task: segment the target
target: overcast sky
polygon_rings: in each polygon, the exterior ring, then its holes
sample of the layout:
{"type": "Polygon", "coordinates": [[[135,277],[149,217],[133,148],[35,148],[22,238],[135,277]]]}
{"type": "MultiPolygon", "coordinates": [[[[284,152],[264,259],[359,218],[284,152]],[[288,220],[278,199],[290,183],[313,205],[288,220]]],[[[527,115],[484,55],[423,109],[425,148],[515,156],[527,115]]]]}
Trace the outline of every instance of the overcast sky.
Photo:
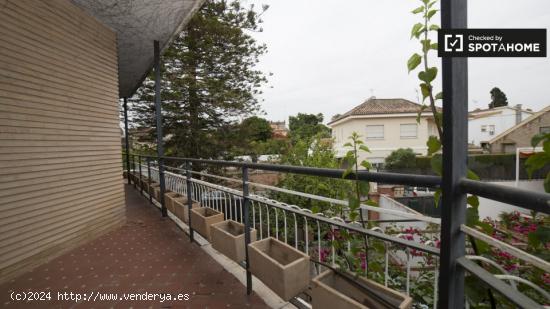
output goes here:
{"type": "MultiPolygon", "coordinates": [[[[269,120],[283,120],[299,112],[324,114],[326,123],[334,114],[344,113],[373,95],[379,98],[405,98],[417,102],[418,81],[415,73],[407,74],[406,61],[411,54],[419,50],[419,43],[409,39],[411,26],[419,20],[409,12],[420,5],[421,1],[409,0],[376,1],[372,0],[314,0],[248,0],[247,3],[268,4],[271,8],[262,16],[264,32],[254,34],[258,41],[266,43],[269,50],[261,59],[260,68],[266,72],[272,72],[269,85],[264,91],[262,106],[269,120]]],[[[507,94],[510,105],[521,104],[536,111],[550,104],[550,58],[469,58],[469,109],[486,108],[490,100],[489,90],[496,85],[507,94]]],[[[469,0],[469,28],[550,28],[550,0],[469,0]]],[[[440,58],[433,57],[432,62],[440,68],[440,58]]],[[[439,24],[439,13],[435,18],[439,24]]]]}

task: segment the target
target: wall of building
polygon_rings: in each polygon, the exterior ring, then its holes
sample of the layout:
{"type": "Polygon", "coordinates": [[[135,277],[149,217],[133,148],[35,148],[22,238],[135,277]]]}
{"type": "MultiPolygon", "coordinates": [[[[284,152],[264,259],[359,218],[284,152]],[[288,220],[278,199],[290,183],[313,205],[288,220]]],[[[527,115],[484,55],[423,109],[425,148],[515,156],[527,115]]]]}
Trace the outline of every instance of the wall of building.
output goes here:
{"type": "Polygon", "coordinates": [[[357,132],[362,138],[366,145],[371,151],[371,153],[361,152],[360,159],[367,159],[372,163],[377,163],[384,162],[384,158],[388,156],[392,151],[401,148],[411,148],[415,152],[423,155],[427,153],[427,149],[426,142],[430,134],[436,134],[435,127],[432,122],[423,117],[418,125],[417,138],[401,138],[400,133],[400,124],[417,124],[416,119],[416,114],[404,117],[400,117],[394,116],[390,117],[368,118],[351,119],[341,123],[332,126],[333,138],[335,139],[334,148],[337,154],[341,156],[345,154],[347,150],[343,145],[347,142],[349,142],[348,138],[353,132],[357,132]],[[365,139],[367,125],[384,125],[384,139],[365,139]]]}
{"type": "Polygon", "coordinates": [[[535,135],[539,133],[541,127],[550,127],[550,111],[548,111],[539,117],[519,127],[502,138],[496,141],[490,145],[490,152],[495,153],[510,152],[515,153],[515,148],[520,147],[531,147],[531,138],[535,135]],[[506,147],[505,144],[511,145],[510,147],[506,147]]]}
{"type": "MultiPolygon", "coordinates": [[[[487,142],[499,134],[516,125],[516,110],[508,107],[503,107],[501,108],[497,108],[492,110],[479,113],[471,113],[472,116],[477,114],[481,115],[486,114],[486,117],[470,118],[468,122],[468,142],[475,145],[480,146],[482,142],[487,142]],[[494,130],[492,134],[489,128],[492,126],[494,130]],[[483,133],[482,126],[487,127],[483,133]]],[[[533,114],[526,112],[521,112],[521,120],[524,120],[533,114]]]]}
{"type": "Polygon", "coordinates": [[[0,281],[6,280],[105,232],[119,226],[125,220],[118,101],[117,50],[115,33],[75,6],[68,0],[20,0],[0,2],[0,281]]]}

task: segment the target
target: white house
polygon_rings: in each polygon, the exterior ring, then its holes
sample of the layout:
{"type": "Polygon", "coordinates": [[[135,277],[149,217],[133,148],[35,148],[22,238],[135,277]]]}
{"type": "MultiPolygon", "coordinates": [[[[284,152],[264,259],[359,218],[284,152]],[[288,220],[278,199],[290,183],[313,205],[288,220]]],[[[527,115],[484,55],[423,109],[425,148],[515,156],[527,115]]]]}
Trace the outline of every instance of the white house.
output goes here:
{"type": "Polygon", "coordinates": [[[427,154],[426,142],[430,135],[437,135],[437,131],[432,114],[427,108],[421,115],[420,122],[417,122],[417,116],[422,105],[403,99],[379,99],[372,97],[371,98],[342,115],[332,120],[328,125],[332,130],[334,141],[333,146],[338,156],[343,156],[347,150],[343,145],[349,141],[348,137],[355,131],[363,138],[366,145],[372,151],[369,153],[361,152],[360,159],[366,159],[373,164],[383,163],[385,158],[393,151],[399,148],[410,148],[418,154],[423,155],[427,154]]]}
{"type": "Polygon", "coordinates": [[[468,131],[468,139],[469,143],[478,146],[486,143],[501,133],[513,127],[522,121],[534,114],[531,110],[522,109],[522,105],[517,105],[513,107],[506,106],[489,109],[479,109],[469,112],[468,131]]]}

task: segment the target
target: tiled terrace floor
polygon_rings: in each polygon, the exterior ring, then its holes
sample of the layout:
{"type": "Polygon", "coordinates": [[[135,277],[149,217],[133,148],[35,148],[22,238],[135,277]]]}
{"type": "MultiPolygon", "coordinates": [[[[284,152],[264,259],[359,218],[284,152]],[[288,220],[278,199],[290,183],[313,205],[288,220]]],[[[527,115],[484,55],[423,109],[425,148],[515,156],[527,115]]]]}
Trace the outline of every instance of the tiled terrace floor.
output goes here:
{"type": "Polygon", "coordinates": [[[0,286],[0,300],[3,307],[16,308],[227,308],[267,308],[265,304],[257,295],[246,296],[246,289],[236,278],[226,271],[196,244],[191,244],[187,236],[168,218],[162,219],[157,208],[152,205],[134,189],[126,187],[127,223],[122,227],[63,255],[15,279],[0,286]],[[123,293],[154,293],[189,294],[189,301],[130,301],[126,300],[108,301],[57,301],[57,292],[92,293],[118,293],[121,298],[123,293]],[[19,292],[30,291],[51,291],[52,300],[27,302],[10,300],[11,291],[19,292]]]}

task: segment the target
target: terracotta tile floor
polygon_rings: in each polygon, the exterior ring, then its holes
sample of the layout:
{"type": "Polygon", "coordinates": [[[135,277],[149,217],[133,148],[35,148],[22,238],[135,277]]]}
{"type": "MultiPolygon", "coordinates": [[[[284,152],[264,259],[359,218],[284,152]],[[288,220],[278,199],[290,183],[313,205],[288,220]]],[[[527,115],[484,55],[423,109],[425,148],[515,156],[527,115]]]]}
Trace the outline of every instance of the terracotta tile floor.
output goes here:
{"type": "Polygon", "coordinates": [[[234,277],[218,264],[196,244],[191,244],[187,236],[169,219],[161,218],[159,210],[153,206],[133,188],[126,186],[127,223],[122,227],[63,255],[23,275],[0,286],[0,300],[3,307],[16,308],[256,308],[266,308],[265,303],[256,295],[247,296],[245,287],[234,277]],[[154,293],[189,294],[189,301],[164,301],[154,300],[132,301],[128,300],[86,301],[57,300],[58,292],[77,293],[98,295],[98,293],[118,293],[119,298],[123,297],[123,293],[140,293],[142,298],[145,292],[154,293]],[[37,292],[51,292],[51,301],[14,301],[9,298],[12,292],[30,291],[37,292]]]}

